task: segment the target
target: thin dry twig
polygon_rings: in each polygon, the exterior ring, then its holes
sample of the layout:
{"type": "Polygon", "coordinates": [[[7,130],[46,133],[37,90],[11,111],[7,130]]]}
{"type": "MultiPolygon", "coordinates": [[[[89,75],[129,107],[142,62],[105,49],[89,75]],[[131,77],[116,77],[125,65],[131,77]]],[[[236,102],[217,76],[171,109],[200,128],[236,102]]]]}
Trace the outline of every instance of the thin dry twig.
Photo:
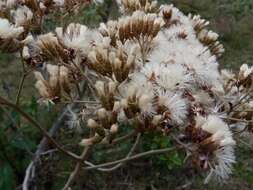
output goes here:
{"type": "Polygon", "coordinates": [[[152,155],[160,154],[169,152],[173,151],[177,149],[183,148],[182,146],[180,147],[176,147],[160,149],[147,151],[147,152],[140,153],[130,157],[121,159],[114,161],[102,164],[92,166],[83,168],[85,170],[89,170],[96,169],[98,168],[111,166],[119,163],[123,163],[129,161],[139,158],[152,155]]]}
{"type": "MultiPolygon", "coordinates": [[[[132,155],[136,149],[137,145],[138,146],[140,139],[141,135],[139,132],[136,138],[135,142],[127,155],[126,158],[129,158],[131,155],[132,157],[132,155]]],[[[120,163],[110,168],[97,168],[98,171],[109,172],[113,171],[119,168],[123,165],[123,162],[120,163]]],[[[92,167],[96,166],[92,163],[88,161],[85,161],[85,165],[86,164],[90,166],[94,166],[92,167]]]]}
{"type": "Polygon", "coordinates": [[[22,188],[22,190],[29,190],[29,186],[28,183],[29,185],[30,176],[30,172],[34,166],[33,162],[31,162],[27,168],[26,170],[25,177],[23,181],[22,188]]]}
{"type": "Polygon", "coordinates": [[[253,120],[249,120],[241,119],[230,117],[221,117],[222,119],[234,121],[239,122],[249,123],[253,123],[253,120]]]}
{"type": "Polygon", "coordinates": [[[73,171],[70,175],[67,182],[66,183],[63,189],[64,190],[68,190],[69,188],[72,184],[79,173],[81,168],[82,163],[87,159],[88,153],[91,147],[92,146],[88,146],[84,148],[83,152],[80,157],[81,159],[82,160],[78,161],[76,165],[74,170],[73,171]]]}
{"type": "Polygon", "coordinates": [[[24,73],[22,76],[19,86],[18,91],[16,98],[16,105],[19,105],[20,96],[23,88],[25,79],[27,75],[24,73]]]}
{"type": "Polygon", "coordinates": [[[18,92],[16,98],[16,102],[15,100],[16,105],[19,105],[19,102],[20,98],[23,88],[26,77],[29,75],[30,71],[27,72],[25,66],[24,60],[22,54],[22,52],[20,52],[20,54],[22,66],[23,71],[21,72],[23,72],[22,77],[19,84],[18,92]]]}
{"type": "Polygon", "coordinates": [[[79,161],[81,158],[77,155],[71,152],[66,150],[59,145],[50,135],[47,131],[43,128],[29,115],[25,112],[18,106],[10,102],[4,98],[2,97],[0,97],[0,105],[3,105],[8,106],[12,108],[18,112],[28,121],[34,126],[38,129],[39,129],[41,133],[42,133],[44,137],[46,137],[49,142],[53,145],[61,152],[73,159],[79,161]]]}
{"type": "MultiPolygon", "coordinates": [[[[22,186],[24,190],[25,190],[29,189],[30,185],[30,182],[34,179],[36,171],[35,169],[37,164],[39,160],[41,155],[48,149],[49,142],[46,137],[42,137],[44,138],[41,140],[35,153],[35,156],[31,163],[29,164],[30,168],[29,166],[26,170],[26,174],[24,179],[28,179],[27,178],[30,180],[24,180],[22,186]],[[31,164],[32,166],[30,166],[31,164]]],[[[58,118],[54,124],[48,132],[51,137],[53,137],[60,128],[62,126],[64,119],[65,119],[68,112],[68,108],[65,108],[61,115],[58,118]]],[[[74,105],[69,105],[72,107],[74,107],[74,105]]],[[[58,152],[58,149],[54,149],[57,150],[58,152]]]]}
{"type": "Polygon", "coordinates": [[[171,135],[172,137],[176,142],[177,143],[183,147],[187,150],[191,152],[193,151],[188,147],[190,147],[189,144],[186,144],[184,143],[178,138],[174,135],[171,135]]]}
{"type": "Polygon", "coordinates": [[[234,110],[241,105],[242,101],[246,99],[247,102],[251,97],[250,93],[252,93],[251,89],[250,91],[247,92],[243,97],[239,98],[238,102],[232,106],[231,111],[229,113],[233,112],[233,110],[234,110]],[[249,96],[249,97],[247,100],[246,98],[249,96]]]}
{"type": "Polygon", "coordinates": [[[104,143],[104,142],[102,143],[100,143],[109,147],[114,146],[116,144],[118,144],[125,141],[126,140],[127,140],[137,135],[137,131],[133,131],[121,137],[119,137],[113,140],[112,142],[108,143],[109,142],[104,143]]]}

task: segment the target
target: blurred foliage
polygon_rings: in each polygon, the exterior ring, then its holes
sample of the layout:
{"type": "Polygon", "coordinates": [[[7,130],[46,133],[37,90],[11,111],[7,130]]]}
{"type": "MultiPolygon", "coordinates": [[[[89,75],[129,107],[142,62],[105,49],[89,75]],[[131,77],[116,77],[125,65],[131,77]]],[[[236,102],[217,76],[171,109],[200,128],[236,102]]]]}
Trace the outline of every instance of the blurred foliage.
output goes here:
{"type": "MultiPolygon", "coordinates": [[[[247,158],[253,151],[241,146],[237,151],[238,160],[242,160],[236,165],[233,180],[225,187],[221,187],[211,184],[208,186],[203,186],[203,180],[190,168],[182,168],[185,155],[180,152],[174,152],[155,156],[131,163],[118,171],[108,174],[103,174],[93,171],[86,176],[84,181],[80,181],[76,189],[121,189],[124,181],[128,184],[125,189],[136,189],[140,190],[155,189],[173,189],[184,184],[190,184],[190,189],[210,189],[229,189],[231,190],[242,189],[248,190],[253,189],[253,160],[247,158]],[[138,164],[146,166],[138,168],[138,164]]],[[[185,13],[199,14],[204,18],[210,20],[210,28],[218,33],[222,42],[225,46],[226,52],[220,61],[223,67],[231,68],[236,68],[243,63],[252,64],[253,56],[253,0],[159,0],[163,3],[172,3],[185,13]]],[[[0,107],[0,190],[11,190],[18,186],[22,183],[26,167],[32,158],[32,154],[36,149],[37,145],[41,139],[41,134],[20,117],[20,114],[10,109],[0,107]]],[[[53,31],[57,26],[66,25],[72,22],[78,22],[93,27],[98,26],[100,22],[106,22],[108,18],[116,18],[119,13],[114,0],[106,0],[103,5],[85,7],[77,15],[67,15],[64,19],[60,19],[62,15],[57,13],[45,21],[44,31],[53,31]]],[[[70,164],[68,159],[62,159],[62,155],[58,153],[53,156],[43,156],[40,161],[44,168],[39,174],[39,183],[42,189],[49,189],[44,185],[52,181],[51,189],[60,189],[73,168],[73,163],[70,164]]],[[[26,96],[26,94],[37,94],[33,87],[34,80],[32,75],[30,76],[25,83],[24,91],[21,101],[21,105],[24,110],[30,114],[45,128],[50,128],[55,119],[60,108],[52,107],[42,107],[38,105],[36,96],[31,98],[26,96]]],[[[0,94],[14,101],[21,72],[20,63],[14,59],[12,55],[0,54],[0,94]]],[[[129,141],[116,147],[115,152],[109,149],[104,149],[100,147],[93,151],[93,155],[92,159],[96,163],[108,161],[125,157],[133,142],[129,141]]],[[[161,148],[172,147],[173,145],[169,138],[156,135],[145,134],[143,139],[138,147],[138,151],[144,151],[161,148]]],[[[72,149],[72,145],[80,141],[82,135],[75,131],[63,127],[58,134],[58,139],[62,144],[67,145],[72,149]]],[[[120,129],[124,132],[127,127],[122,126],[120,129]]],[[[81,152],[77,147],[76,152],[81,152]]]]}
{"type": "MultiPolygon", "coordinates": [[[[155,156],[154,155],[151,159],[154,164],[154,166],[161,168],[165,168],[169,170],[178,169],[182,167],[183,167],[183,163],[184,161],[185,155],[183,155],[179,152],[177,151],[173,151],[175,152],[172,152],[155,156]]],[[[142,145],[145,152],[151,149],[155,150],[156,149],[160,149],[172,147],[174,146],[171,142],[170,138],[169,138],[166,136],[161,136],[160,134],[154,135],[153,133],[151,134],[145,134],[142,145]]]]}
{"type": "MultiPolygon", "coordinates": [[[[253,50],[253,41],[251,40],[253,37],[253,25],[252,21],[253,17],[253,0],[188,0],[171,0],[170,2],[172,3],[185,13],[199,14],[204,18],[210,21],[210,28],[216,32],[220,35],[220,41],[224,44],[226,52],[225,53],[220,60],[221,67],[225,67],[230,69],[234,69],[238,68],[241,64],[246,63],[250,65],[252,64],[253,56],[252,52],[253,50]]],[[[167,2],[166,0],[162,0],[160,1],[167,2]]]]}
{"type": "MultiPolygon", "coordinates": [[[[40,132],[24,120],[18,112],[12,110],[5,107],[0,107],[0,121],[1,119],[0,128],[0,189],[3,190],[14,189],[14,187],[22,183],[25,170],[27,166],[33,157],[33,152],[35,152],[37,145],[41,140],[41,136],[40,132]]],[[[44,126],[51,126],[54,118],[55,118],[57,114],[51,113],[56,110],[50,109],[40,108],[35,97],[32,97],[32,99],[22,102],[21,108],[30,115],[37,120],[44,126]],[[47,118],[46,120],[43,118],[47,118]]]]}

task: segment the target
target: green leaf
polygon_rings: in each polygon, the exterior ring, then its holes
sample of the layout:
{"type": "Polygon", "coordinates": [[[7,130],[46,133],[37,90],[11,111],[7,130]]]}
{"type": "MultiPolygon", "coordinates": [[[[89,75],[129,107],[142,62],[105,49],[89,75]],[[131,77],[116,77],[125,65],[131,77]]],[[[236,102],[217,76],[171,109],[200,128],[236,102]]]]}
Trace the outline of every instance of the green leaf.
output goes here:
{"type": "Polygon", "coordinates": [[[0,169],[0,189],[3,190],[12,190],[14,186],[13,183],[14,176],[12,168],[7,164],[3,165],[0,169]]]}
{"type": "Polygon", "coordinates": [[[34,117],[36,117],[38,110],[38,104],[36,98],[34,96],[30,99],[32,100],[28,102],[30,103],[25,104],[24,107],[26,112],[30,115],[34,117]]]}
{"type": "Polygon", "coordinates": [[[18,149],[23,150],[27,150],[27,149],[31,151],[31,150],[35,148],[37,146],[34,144],[35,143],[25,138],[18,136],[20,135],[15,135],[12,139],[10,143],[11,143],[12,146],[18,149]]]}

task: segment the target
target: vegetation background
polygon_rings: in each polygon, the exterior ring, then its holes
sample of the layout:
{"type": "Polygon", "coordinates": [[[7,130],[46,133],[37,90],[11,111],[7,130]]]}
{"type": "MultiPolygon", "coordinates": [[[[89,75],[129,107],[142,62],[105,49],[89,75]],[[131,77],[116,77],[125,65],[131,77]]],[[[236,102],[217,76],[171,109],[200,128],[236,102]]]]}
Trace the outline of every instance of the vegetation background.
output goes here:
{"type": "MultiPolygon", "coordinates": [[[[91,190],[95,189],[116,190],[124,189],[139,190],[168,190],[172,189],[183,190],[209,190],[226,189],[235,190],[239,189],[244,190],[253,190],[253,140],[246,135],[242,137],[236,152],[238,161],[233,175],[226,185],[211,184],[207,185],[203,185],[203,176],[199,175],[198,171],[183,164],[184,160],[184,156],[180,152],[176,152],[165,155],[139,160],[133,163],[129,163],[122,168],[111,173],[105,173],[91,172],[85,176],[81,176],[74,189],[87,189],[91,190]]],[[[221,67],[232,69],[238,68],[241,64],[246,63],[252,66],[253,58],[253,0],[160,0],[161,3],[172,3],[185,13],[199,14],[204,18],[210,21],[210,28],[220,35],[220,39],[224,45],[226,50],[224,56],[220,59],[221,67]]],[[[41,134],[35,129],[27,123],[23,121],[18,113],[6,108],[0,107],[0,190],[5,190],[20,189],[25,173],[26,168],[33,157],[33,153],[41,139],[41,134]]],[[[58,190],[62,187],[73,167],[73,163],[56,152],[41,157],[41,167],[36,181],[38,189],[49,189],[58,190]]],[[[38,95],[33,86],[34,82],[32,74],[25,82],[25,86],[21,100],[21,106],[36,119],[46,128],[50,128],[57,118],[61,106],[57,107],[44,107],[37,104],[38,95]]],[[[21,75],[21,65],[12,55],[0,54],[0,94],[14,101],[21,75]]],[[[97,6],[94,5],[87,7],[75,16],[67,18],[66,23],[77,22],[93,27],[97,26],[100,22],[104,22],[109,18],[115,18],[118,14],[118,10],[113,0],[105,0],[104,4],[97,6]]],[[[57,140],[68,147],[78,149],[72,145],[80,141],[81,135],[77,131],[69,129],[64,125],[57,136],[57,140]]],[[[95,155],[93,159],[97,162],[118,158],[125,153],[130,144],[125,144],[117,148],[117,153],[113,152],[115,149],[98,152],[94,151],[95,155]],[[106,156],[101,156],[102,152],[106,156]]],[[[147,134],[145,138],[140,145],[140,149],[160,148],[170,146],[170,142],[169,138],[154,137],[147,134]]],[[[45,30],[51,31],[62,23],[49,17],[45,24],[45,30]]],[[[54,18],[58,17],[57,13],[54,18]]]]}

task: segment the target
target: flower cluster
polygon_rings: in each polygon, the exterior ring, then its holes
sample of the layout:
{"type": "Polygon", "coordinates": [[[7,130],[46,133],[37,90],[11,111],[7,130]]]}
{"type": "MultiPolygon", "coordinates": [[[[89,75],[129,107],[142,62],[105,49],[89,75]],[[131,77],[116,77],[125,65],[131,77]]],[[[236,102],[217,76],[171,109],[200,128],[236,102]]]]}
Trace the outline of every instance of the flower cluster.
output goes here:
{"type": "Polygon", "coordinates": [[[157,1],[143,0],[136,0],[138,1],[132,0],[118,0],[119,5],[122,12],[126,14],[130,14],[135,11],[138,10],[140,10],[146,12],[153,13],[158,11],[159,9],[158,3],[157,1]]]}
{"type": "MultiPolygon", "coordinates": [[[[205,29],[207,22],[197,16],[185,16],[176,8],[170,5],[162,6],[157,12],[151,11],[156,4],[147,2],[144,6],[143,1],[122,1],[121,5],[125,14],[116,21],[110,21],[101,25],[98,31],[93,31],[80,24],[71,24],[64,30],[58,27],[55,33],[51,33],[40,36],[28,47],[38,49],[42,60],[58,65],[63,65],[67,68],[79,72],[89,78],[94,86],[95,93],[102,107],[98,109],[94,118],[88,120],[88,127],[95,131],[95,135],[82,141],[81,145],[89,145],[111,140],[115,135],[119,126],[123,123],[129,123],[137,129],[143,131],[152,129],[167,135],[174,131],[182,133],[186,131],[193,131],[190,133],[186,133],[196,146],[199,157],[194,156],[197,163],[207,161],[202,164],[220,177],[227,177],[231,170],[231,165],[235,162],[233,149],[234,143],[228,126],[219,119],[219,113],[216,113],[216,107],[223,103],[220,96],[224,95],[222,80],[218,68],[217,58],[224,50],[217,40],[218,35],[205,29]],[[196,140],[190,138],[203,134],[208,134],[196,140]],[[198,124],[201,117],[203,125],[198,124]],[[192,126],[192,129],[184,126],[192,126]],[[209,158],[203,161],[203,157],[209,158]],[[212,117],[213,113],[218,116],[212,117]],[[205,152],[206,146],[209,151],[205,152]],[[221,123],[224,127],[220,128],[221,123]]],[[[60,97],[60,91],[52,85],[38,85],[44,81],[40,78],[36,85],[43,97],[48,98],[60,97]],[[45,93],[41,91],[51,92],[55,93],[45,93]],[[49,86],[47,91],[45,86],[49,86]]],[[[60,74],[55,76],[61,78],[60,74]]]]}
{"type": "MultiPolygon", "coordinates": [[[[81,1],[52,1],[48,3],[29,0],[25,2],[14,11],[12,23],[4,18],[0,18],[0,35],[1,49],[5,49],[9,41],[24,44],[16,47],[23,47],[23,57],[28,65],[46,64],[46,71],[42,72],[35,71],[37,81],[35,85],[44,101],[50,101],[54,103],[65,100],[72,101],[77,97],[79,87],[84,83],[89,87],[94,99],[97,103],[93,116],[87,120],[87,127],[91,130],[93,135],[82,140],[81,145],[88,146],[113,140],[122,124],[127,124],[139,132],[155,131],[168,136],[172,134],[182,143],[189,144],[190,155],[193,163],[201,168],[211,172],[206,179],[207,183],[213,175],[220,179],[227,179],[232,171],[232,166],[235,161],[233,132],[238,131],[240,126],[253,130],[249,122],[252,118],[252,108],[253,68],[243,64],[239,73],[235,74],[226,70],[219,71],[218,59],[225,50],[218,40],[218,34],[207,29],[208,22],[199,16],[185,15],[172,5],[165,5],[159,6],[156,1],[142,0],[122,0],[118,1],[122,14],[120,18],[103,23],[96,29],[90,29],[86,26],[76,23],[72,23],[65,27],[59,27],[53,32],[36,36],[28,35],[28,29],[31,23],[38,22],[36,15],[45,14],[48,7],[68,8],[83,2],[81,1]]],[[[0,10],[3,15],[8,7],[13,6],[18,2],[11,3],[7,1],[0,10]]]]}
{"type": "Polygon", "coordinates": [[[40,72],[34,72],[37,81],[35,85],[38,90],[40,94],[44,99],[44,101],[55,101],[59,100],[61,95],[63,95],[67,96],[71,98],[70,89],[70,83],[68,70],[66,67],[47,64],[47,71],[49,75],[49,76],[48,80],[44,79],[44,78],[40,72]]]}
{"type": "Polygon", "coordinates": [[[43,29],[42,27],[45,19],[49,14],[59,10],[63,13],[68,13],[72,11],[76,11],[81,7],[92,2],[89,0],[54,0],[50,1],[42,0],[0,0],[0,40],[1,44],[0,46],[0,50],[7,52],[15,52],[21,49],[26,43],[26,38],[29,38],[30,33],[41,33],[43,29]]]}

